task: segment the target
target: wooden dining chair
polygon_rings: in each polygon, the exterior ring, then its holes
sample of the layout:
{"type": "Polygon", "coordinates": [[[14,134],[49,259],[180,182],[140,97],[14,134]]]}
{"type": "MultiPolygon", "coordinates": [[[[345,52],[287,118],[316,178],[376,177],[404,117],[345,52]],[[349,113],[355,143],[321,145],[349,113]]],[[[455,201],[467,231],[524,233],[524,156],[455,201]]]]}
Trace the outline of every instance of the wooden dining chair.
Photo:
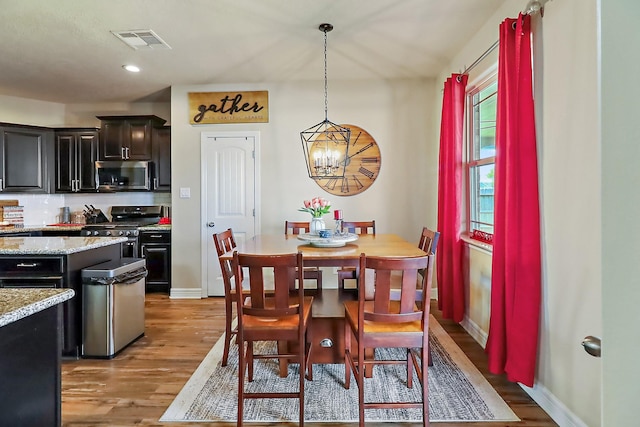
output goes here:
{"type": "MultiPolygon", "coordinates": [[[[439,238],[440,232],[432,230],[427,227],[423,227],[419,241],[418,246],[419,248],[428,254],[433,254],[435,255],[439,238]]],[[[421,274],[424,274],[424,271],[420,271],[421,274]]]]}
{"type": "MultiPolygon", "coordinates": [[[[423,227],[419,240],[418,247],[428,254],[435,254],[440,233],[436,231],[431,230],[427,227],[423,227]]],[[[392,284],[392,298],[397,299],[399,298],[399,286],[396,284],[392,284]]],[[[422,288],[419,286],[417,290],[417,298],[420,302],[422,299],[422,288]]],[[[430,349],[428,352],[428,366],[433,366],[433,361],[430,349]]],[[[419,274],[423,276],[431,273],[424,270],[419,270],[419,274]]],[[[421,278],[419,278],[419,282],[421,282],[421,278]]]]}
{"type": "Polygon", "coordinates": [[[244,399],[275,398],[297,398],[299,402],[299,425],[304,426],[304,394],[305,374],[312,380],[312,365],[308,363],[311,350],[310,328],[312,296],[304,296],[302,254],[260,255],[241,254],[236,251],[233,255],[233,266],[236,276],[241,275],[244,268],[249,285],[250,297],[237,299],[238,325],[237,339],[239,348],[238,383],[238,408],[237,425],[242,427],[244,399]],[[253,381],[254,359],[276,359],[299,364],[299,385],[297,391],[274,392],[273,389],[249,392],[245,391],[245,371],[249,382],[253,381]],[[255,353],[254,345],[255,341],[278,341],[278,353],[255,353]],[[273,275],[273,295],[268,294],[265,285],[265,277],[273,275]]]}
{"type": "MultiPolygon", "coordinates": [[[[376,235],[375,219],[371,221],[342,221],[342,231],[357,234],[369,234],[376,235]]],[[[338,285],[340,289],[345,289],[345,279],[357,279],[358,271],[357,267],[343,267],[338,269],[337,273],[338,277],[338,285]]]]}
{"type": "Polygon", "coordinates": [[[236,284],[243,282],[242,275],[237,279],[230,261],[224,261],[220,259],[221,255],[236,248],[236,244],[231,227],[223,232],[213,234],[213,239],[215,244],[223,279],[225,304],[225,337],[223,354],[221,362],[221,366],[227,366],[231,340],[237,333],[237,328],[232,329],[233,313],[233,305],[237,298],[236,284]]]}
{"type": "Polygon", "coordinates": [[[424,426],[429,426],[428,399],[428,376],[427,361],[421,356],[423,351],[428,351],[429,290],[431,286],[430,274],[420,275],[417,270],[432,271],[433,255],[408,258],[368,257],[361,253],[359,266],[361,274],[358,279],[358,301],[344,301],[345,315],[345,331],[344,335],[345,355],[345,387],[349,389],[352,370],[358,387],[359,413],[359,426],[365,426],[365,409],[422,408],[424,426]],[[407,378],[406,386],[411,388],[413,384],[413,367],[422,386],[422,402],[377,401],[365,403],[365,369],[375,365],[406,365],[407,378]],[[377,349],[380,348],[404,348],[402,355],[392,359],[365,358],[365,349],[377,349]],[[391,287],[393,275],[401,274],[400,299],[391,299],[391,287]],[[424,290],[421,301],[416,298],[419,280],[424,290]],[[356,340],[357,355],[352,354],[352,337],[356,340]]]}
{"type": "MultiPolygon", "coordinates": [[[[310,222],[304,222],[286,221],[285,219],[285,224],[284,231],[285,235],[291,234],[296,235],[303,233],[310,233],[310,222]]],[[[322,270],[318,267],[304,267],[304,279],[315,280],[316,282],[316,289],[321,292],[322,288],[322,270]]]]}

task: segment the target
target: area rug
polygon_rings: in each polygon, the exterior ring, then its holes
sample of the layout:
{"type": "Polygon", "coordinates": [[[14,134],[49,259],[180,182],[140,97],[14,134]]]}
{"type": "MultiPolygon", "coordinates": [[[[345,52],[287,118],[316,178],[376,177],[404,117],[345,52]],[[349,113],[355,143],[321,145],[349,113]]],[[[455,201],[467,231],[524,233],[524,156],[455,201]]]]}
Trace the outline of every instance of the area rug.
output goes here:
{"type": "MultiPolygon", "coordinates": [[[[429,327],[433,366],[429,368],[428,379],[430,422],[518,421],[518,418],[432,316],[429,327]]],[[[221,368],[220,363],[223,347],[222,337],[211,350],[161,418],[164,422],[235,422],[237,415],[237,346],[232,345],[227,366],[221,368]]],[[[313,381],[305,382],[305,420],[312,422],[358,422],[357,386],[353,378],[350,390],[344,389],[344,364],[316,364],[313,368],[313,381]]],[[[415,375],[413,389],[406,388],[406,369],[399,366],[375,366],[372,378],[365,380],[365,401],[390,399],[421,401],[421,387],[415,375]]],[[[298,420],[298,399],[250,399],[245,401],[244,421],[249,422],[281,422],[298,420]]],[[[279,378],[277,360],[257,360],[253,383],[246,382],[247,391],[278,390],[297,390],[298,380],[298,364],[290,364],[288,378],[279,378]]],[[[364,413],[367,421],[399,423],[404,422],[421,422],[423,413],[418,409],[368,410],[364,413]]],[[[379,349],[375,352],[400,351],[396,349],[379,349]]],[[[272,345],[267,343],[259,343],[255,345],[272,345]]],[[[390,354],[375,354],[386,357],[390,354]]]]}

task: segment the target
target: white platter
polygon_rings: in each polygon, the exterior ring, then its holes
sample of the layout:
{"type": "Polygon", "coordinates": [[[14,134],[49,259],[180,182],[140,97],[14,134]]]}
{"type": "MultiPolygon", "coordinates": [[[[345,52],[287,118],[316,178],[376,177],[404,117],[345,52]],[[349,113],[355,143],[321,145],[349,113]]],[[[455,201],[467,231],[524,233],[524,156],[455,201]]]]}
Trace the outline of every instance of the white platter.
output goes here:
{"type": "Polygon", "coordinates": [[[332,236],[327,238],[323,238],[317,235],[313,234],[306,233],[298,235],[297,239],[304,241],[309,244],[316,247],[330,248],[341,247],[346,245],[346,243],[354,241],[358,239],[358,235],[352,233],[348,233],[338,236],[332,236]]]}

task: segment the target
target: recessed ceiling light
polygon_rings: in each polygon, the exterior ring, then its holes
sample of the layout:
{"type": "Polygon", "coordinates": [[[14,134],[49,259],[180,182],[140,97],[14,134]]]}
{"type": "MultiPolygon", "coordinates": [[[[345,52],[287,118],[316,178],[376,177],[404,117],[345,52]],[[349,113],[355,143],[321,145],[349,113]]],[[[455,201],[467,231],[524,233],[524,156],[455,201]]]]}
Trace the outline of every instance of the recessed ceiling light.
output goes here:
{"type": "Polygon", "coordinates": [[[134,65],[123,65],[123,68],[128,71],[130,72],[134,72],[135,73],[140,72],[140,68],[134,65]]]}

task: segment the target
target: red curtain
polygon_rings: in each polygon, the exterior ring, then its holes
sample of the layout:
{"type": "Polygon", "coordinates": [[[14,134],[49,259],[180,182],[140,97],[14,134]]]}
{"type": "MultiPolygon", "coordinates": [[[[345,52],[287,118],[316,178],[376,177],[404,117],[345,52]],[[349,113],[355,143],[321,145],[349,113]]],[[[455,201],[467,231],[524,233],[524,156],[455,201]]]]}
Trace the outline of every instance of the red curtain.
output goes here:
{"type": "Polygon", "coordinates": [[[521,14],[518,19],[506,19],[500,26],[497,110],[494,226],[491,292],[491,314],[487,350],[489,362],[489,370],[494,373],[506,373],[510,381],[519,382],[531,387],[534,381],[537,355],[541,292],[541,255],[537,155],[532,82],[531,47],[530,39],[531,29],[530,16],[521,14]]]}
{"type": "Polygon", "coordinates": [[[464,251],[460,235],[462,204],[463,170],[462,159],[465,94],[468,75],[454,74],[445,81],[441,123],[438,180],[438,229],[440,236],[437,251],[437,266],[438,307],[442,312],[443,317],[459,322],[463,320],[465,308],[462,256],[464,251]]]}

